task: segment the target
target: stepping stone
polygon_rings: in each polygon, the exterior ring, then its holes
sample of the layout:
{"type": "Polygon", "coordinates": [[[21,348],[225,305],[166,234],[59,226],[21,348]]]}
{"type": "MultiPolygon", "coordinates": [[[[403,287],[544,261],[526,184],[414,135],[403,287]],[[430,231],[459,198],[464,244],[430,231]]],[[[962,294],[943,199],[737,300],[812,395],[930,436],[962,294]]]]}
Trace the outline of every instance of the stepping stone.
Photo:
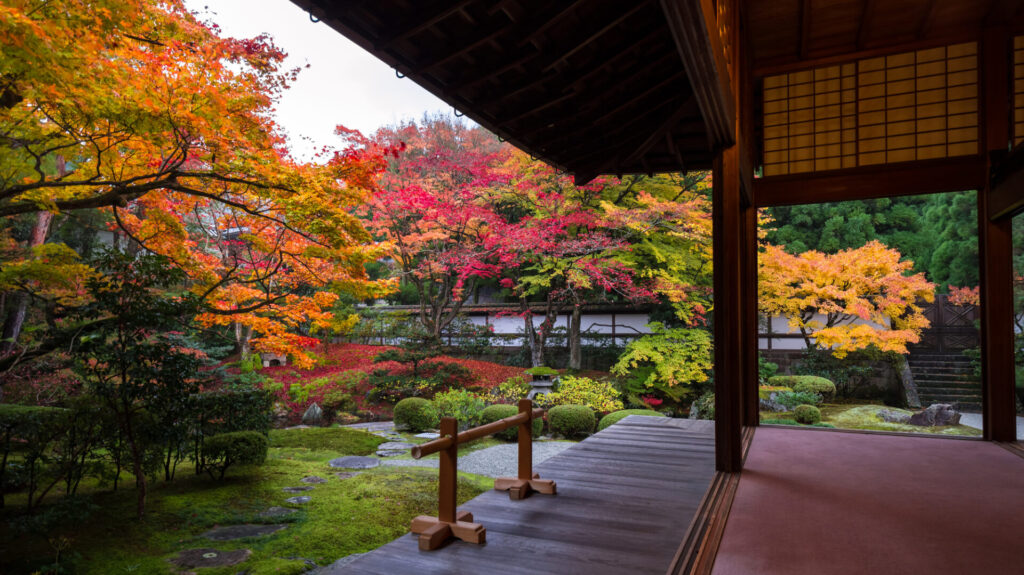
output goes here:
{"type": "Polygon", "coordinates": [[[347,456],[330,460],[327,464],[332,468],[365,469],[370,469],[380,465],[380,460],[375,458],[360,456],[347,456]]]}
{"type": "Polygon", "coordinates": [[[272,518],[286,516],[298,511],[294,509],[276,506],[272,506],[266,510],[257,514],[258,517],[265,518],[272,518]]]}
{"type": "Polygon", "coordinates": [[[314,488],[311,486],[298,486],[296,487],[287,487],[283,488],[283,491],[289,493],[299,493],[312,490],[314,488]]]}
{"type": "Polygon", "coordinates": [[[210,568],[236,565],[245,561],[251,554],[250,550],[244,549],[225,551],[209,548],[183,550],[169,560],[172,564],[186,568],[210,568]]]}
{"type": "Polygon", "coordinates": [[[383,450],[375,452],[378,457],[391,457],[409,454],[407,450],[383,450]]]}
{"type": "Polygon", "coordinates": [[[415,447],[415,444],[403,442],[386,442],[381,444],[377,446],[378,451],[394,451],[398,450],[405,451],[415,447]]]}
{"type": "Polygon", "coordinates": [[[338,472],[333,475],[342,480],[351,478],[361,474],[361,472],[338,472]]]}
{"type": "Polygon", "coordinates": [[[299,480],[303,483],[312,484],[318,484],[327,483],[327,479],[317,476],[308,476],[299,480]]]}
{"type": "Polygon", "coordinates": [[[440,433],[425,432],[423,433],[417,434],[414,436],[418,438],[429,439],[436,439],[440,438],[440,433]]]}
{"type": "Polygon", "coordinates": [[[258,537],[272,534],[286,528],[288,525],[280,524],[269,525],[251,524],[217,527],[202,534],[202,537],[214,541],[225,541],[253,537],[258,537]]]}
{"type": "Polygon", "coordinates": [[[292,504],[304,504],[310,502],[312,498],[309,496],[294,496],[296,497],[287,498],[285,501],[292,504]]]}

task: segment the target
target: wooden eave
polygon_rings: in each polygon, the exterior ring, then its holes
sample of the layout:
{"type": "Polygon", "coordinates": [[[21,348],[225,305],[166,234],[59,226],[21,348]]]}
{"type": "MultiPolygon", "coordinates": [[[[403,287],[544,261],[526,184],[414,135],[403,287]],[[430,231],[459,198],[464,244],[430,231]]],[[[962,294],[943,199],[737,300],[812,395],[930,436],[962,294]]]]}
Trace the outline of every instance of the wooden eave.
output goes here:
{"type": "MultiPolygon", "coordinates": [[[[626,4],[609,0],[507,0],[500,2],[477,0],[422,2],[414,0],[357,1],[340,3],[323,0],[292,0],[312,14],[487,129],[537,157],[586,181],[599,174],[648,173],[710,168],[717,141],[728,129],[729,111],[715,111],[715,133],[709,133],[705,116],[710,100],[721,96],[721,87],[715,86],[710,93],[695,93],[663,5],[700,4],[695,0],[661,2],[646,0],[626,4]]],[[[714,56],[706,51],[694,61],[705,69],[714,56]]]]}

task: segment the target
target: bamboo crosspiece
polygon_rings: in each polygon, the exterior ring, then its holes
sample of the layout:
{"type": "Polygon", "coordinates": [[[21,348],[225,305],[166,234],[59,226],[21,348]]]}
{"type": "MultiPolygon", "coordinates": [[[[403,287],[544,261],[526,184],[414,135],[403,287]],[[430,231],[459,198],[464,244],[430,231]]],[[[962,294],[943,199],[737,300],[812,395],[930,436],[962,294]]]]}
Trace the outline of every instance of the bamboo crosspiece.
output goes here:
{"type": "Polygon", "coordinates": [[[555,482],[548,480],[542,480],[532,472],[532,434],[533,420],[544,412],[532,409],[532,401],[524,399],[519,402],[519,414],[459,433],[457,420],[449,417],[442,418],[440,426],[441,438],[412,448],[412,455],[416,459],[436,452],[440,453],[439,480],[438,517],[418,516],[411,521],[410,531],[419,536],[419,549],[424,550],[435,550],[452,537],[471,543],[484,544],[486,539],[486,529],[481,525],[473,522],[473,515],[468,512],[456,510],[457,485],[457,463],[458,445],[518,425],[519,454],[517,478],[503,478],[495,480],[495,489],[509,491],[511,500],[523,499],[532,491],[555,494],[555,482]]]}

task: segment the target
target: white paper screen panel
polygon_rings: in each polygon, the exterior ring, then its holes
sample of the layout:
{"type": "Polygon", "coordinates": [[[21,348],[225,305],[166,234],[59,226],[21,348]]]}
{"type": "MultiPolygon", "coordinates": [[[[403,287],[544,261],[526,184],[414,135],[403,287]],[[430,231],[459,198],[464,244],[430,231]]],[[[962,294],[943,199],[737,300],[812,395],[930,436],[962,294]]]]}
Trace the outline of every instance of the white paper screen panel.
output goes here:
{"type": "MultiPolygon", "coordinates": [[[[781,175],[978,154],[979,141],[978,118],[978,44],[973,42],[873,58],[764,78],[763,139],[765,176],[781,175]]],[[[1020,128],[1024,128],[1024,105],[1017,112],[1020,128]]],[[[1024,58],[1024,45],[1019,40],[1014,44],[1021,47],[1016,55],[1024,58]]],[[[1016,101],[1024,104],[1023,89],[1016,101]]],[[[1024,59],[1016,68],[1024,72],[1024,59]]],[[[1015,84],[1024,89],[1024,79],[1015,84]]]]}

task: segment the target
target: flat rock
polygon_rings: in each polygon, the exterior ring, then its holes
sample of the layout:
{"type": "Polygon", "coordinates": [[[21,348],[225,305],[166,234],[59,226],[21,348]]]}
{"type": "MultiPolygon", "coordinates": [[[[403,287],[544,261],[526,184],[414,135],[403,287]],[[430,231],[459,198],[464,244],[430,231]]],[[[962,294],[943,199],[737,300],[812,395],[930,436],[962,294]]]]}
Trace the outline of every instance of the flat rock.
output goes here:
{"type": "Polygon", "coordinates": [[[210,568],[236,565],[245,561],[251,554],[251,550],[245,549],[226,551],[208,548],[193,549],[183,550],[169,560],[172,564],[186,568],[210,568]]]}
{"type": "Polygon", "coordinates": [[[415,446],[415,445],[411,443],[401,442],[386,442],[381,444],[377,446],[378,451],[403,450],[408,450],[415,446]]]}
{"type": "Polygon", "coordinates": [[[361,474],[361,472],[338,472],[334,474],[337,478],[342,480],[352,478],[361,474]]]}
{"type": "Polygon", "coordinates": [[[286,528],[288,525],[278,524],[271,525],[251,524],[217,527],[202,534],[204,538],[215,541],[225,541],[253,537],[258,537],[272,534],[286,528]]]}
{"type": "Polygon", "coordinates": [[[289,493],[299,493],[312,490],[314,488],[311,486],[297,486],[295,487],[287,487],[283,488],[283,491],[289,493]]]}
{"type": "Polygon", "coordinates": [[[275,506],[273,506],[257,514],[258,517],[265,518],[270,518],[286,516],[296,512],[296,510],[290,508],[275,506]]]}
{"type": "Polygon", "coordinates": [[[341,427],[356,429],[361,429],[367,431],[379,431],[392,430],[394,429],[394,425],[393,421],[388,421],[384,422],[368,422],[345,425],[341,427]]]}
{"type": "Polygon", "coordinates": [[[429,439],[436,439],[440,438],[440,433],[425,432],[423,433],[417,434],[414,436],[418,438],[429,439]]]}
{"type": "Polygon", "coordinates": [[[299,480],[303,483],[312,484],[319,484],[326,483],[327,479],[315,475],[313,476],[307,476],[299,480]]]}
{"type": "Polygon", "coordinates": [[[893,410],[885,409],[880,409],[877,413],[877,415],[882,421],[894,423],[907,423],[911,416],[908,414],[893,410]]]}
{"type": "Polygon", "coordinates": [[[381,450],[376,452],[377,457],[385,457],[383,458],[399,456],[408,454],[408,450],[381,450]]]}
{"type": "Polygon", "coordinates": [[[959,424],[960,417],[960,413],[954,410],[952,405],[948,404],[932,404],[923,411],[913,414],[907,422],[912,425],[925,426],[938,426],[955,425],[959,424]]]}
{"type": "Polygon", "coordinates": [[[369,469],[374,468],[380,465],[380,460],[375,458],[360,456],[348,456],[329,460],[328,465],[333,468],[362,469],[369,469]]]}
{"type": "Polygon", "coordinates": [[[310,496],[296,496],[295,497],[291,497],[284,500],[288,503],[295,504],[304,504],[310,502],[313,498],[310,496]]]}

